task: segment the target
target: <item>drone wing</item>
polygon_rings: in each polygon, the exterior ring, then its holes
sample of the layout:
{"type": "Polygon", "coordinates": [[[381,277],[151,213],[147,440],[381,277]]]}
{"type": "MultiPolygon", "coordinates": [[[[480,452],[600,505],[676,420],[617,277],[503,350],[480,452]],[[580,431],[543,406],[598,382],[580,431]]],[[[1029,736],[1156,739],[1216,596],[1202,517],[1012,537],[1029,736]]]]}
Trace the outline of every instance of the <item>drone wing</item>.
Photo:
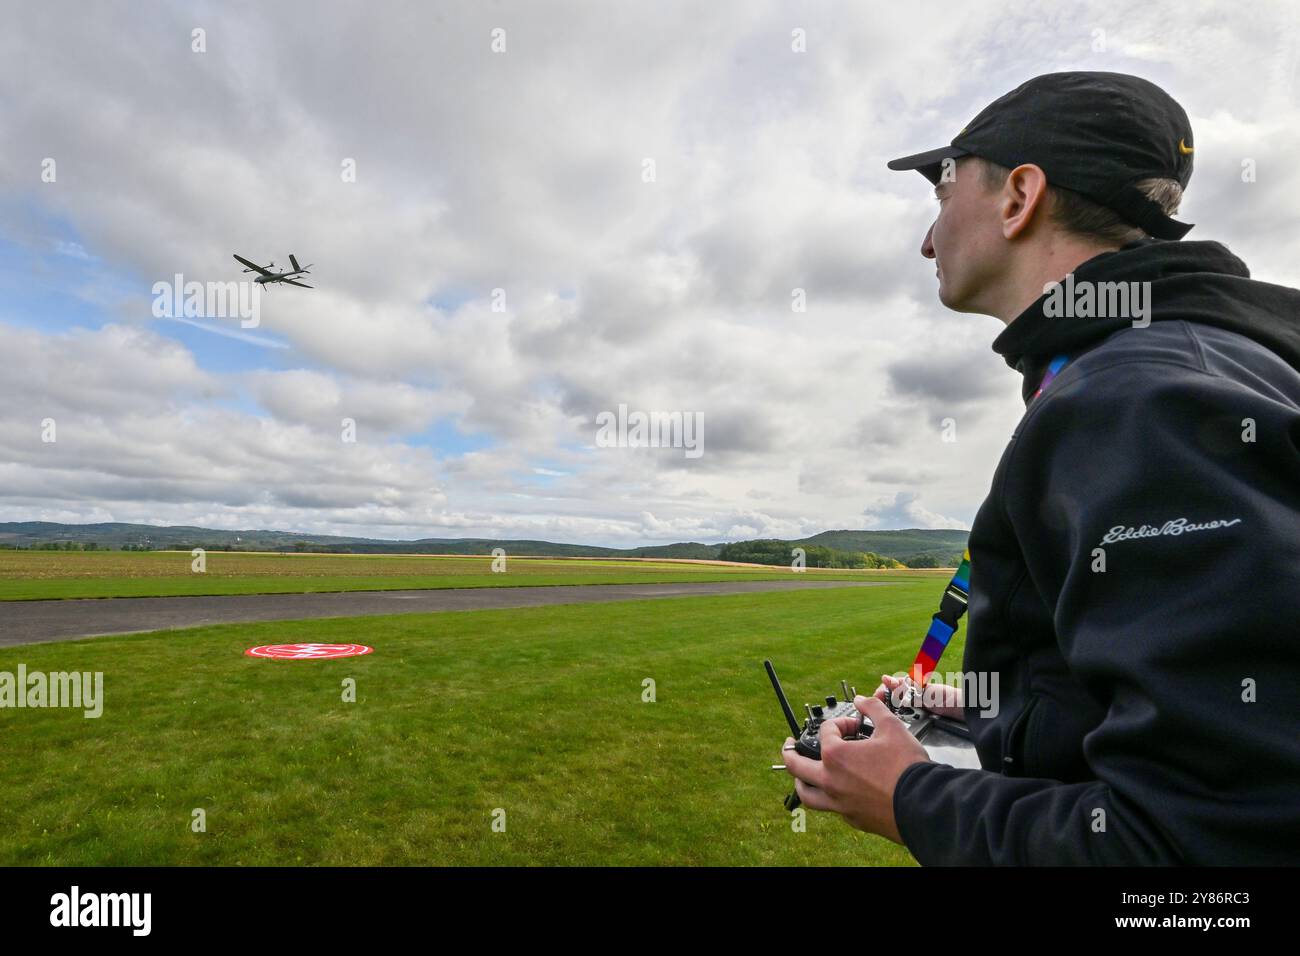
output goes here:
{"type": "Polygon", "coordinates": [[[315,287],[287,278],[280,280],[281,282],[295,286],[310,289],[315,287]]]}
{"type": "Polygon", "coordinates": [[[247,259],[235,253],[234,258],[239,262],[264,276],[268,276],[272,274],[265,268],[254,263],[247,259]]]}

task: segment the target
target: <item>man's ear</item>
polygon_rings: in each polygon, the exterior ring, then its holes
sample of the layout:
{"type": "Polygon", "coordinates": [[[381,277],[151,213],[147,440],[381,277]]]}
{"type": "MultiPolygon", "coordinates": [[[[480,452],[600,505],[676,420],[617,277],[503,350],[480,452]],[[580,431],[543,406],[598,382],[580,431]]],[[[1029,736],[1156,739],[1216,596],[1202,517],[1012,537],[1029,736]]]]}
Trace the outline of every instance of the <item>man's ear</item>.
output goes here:
{"type": "Polygon", "coordinates": [[[1034,220],[1035,212],[1041,208],[1046,211],[1047,178],[1042,169],[1034,164],[1023,164],[1011,170],[1005,181],[999,200],[999,209],[1004,237],[1011,240],[1026,231],[1034,220]]]}

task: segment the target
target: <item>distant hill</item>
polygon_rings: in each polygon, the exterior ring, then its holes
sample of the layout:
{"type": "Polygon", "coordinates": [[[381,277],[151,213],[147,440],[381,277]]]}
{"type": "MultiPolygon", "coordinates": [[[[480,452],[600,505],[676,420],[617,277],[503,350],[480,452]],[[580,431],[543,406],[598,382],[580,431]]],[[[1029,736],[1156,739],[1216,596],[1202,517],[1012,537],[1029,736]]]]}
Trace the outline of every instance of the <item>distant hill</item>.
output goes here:
{"type": "Polygon", "coordinates": [[[954,567],[959,564],[970,532],[959,529],[905,529],[857,531],[847,530],[823,532],[793,544],[820,545],[843,551],[864,551],[892,557],[910,566],[954,567]]]}
{"type": "MultiPolygon", "coordinates": [[[[716,559],[726,543],[687,542],[623,549],[535,540],[456,538],[428,538],[413,540],[392,540],[261,530],[230,531],[188,526],[158,526],[122,523],[68,524],[45,522],[0,522],[0,548],[41,548],[69,542],[74,550],[94,545],[101,549],[159,550],[204,547],[213,550],[367,553],[430,553],[484,555],[499,547],[516,556],[688,558],[693,559],[716,559]]],[[[890,531],[829,531],[785,544],[823,547],[844,552],[869,552],[915,566],[955,566],[965,546],[967,532],[953,529],[909,529],[890,531]]]]}
{"type": "Polygon", "coordinates": [[[725,561],[781,566],[791,566],[797,554],[803,558],[803,567],[841,569],[891,569],[905,567],[902,563],[892,558],[871,552],[840,550],[821,545],[803,544],[796,545],[781,539],[761,539],[724,545],[718,557],[725,561]]]}

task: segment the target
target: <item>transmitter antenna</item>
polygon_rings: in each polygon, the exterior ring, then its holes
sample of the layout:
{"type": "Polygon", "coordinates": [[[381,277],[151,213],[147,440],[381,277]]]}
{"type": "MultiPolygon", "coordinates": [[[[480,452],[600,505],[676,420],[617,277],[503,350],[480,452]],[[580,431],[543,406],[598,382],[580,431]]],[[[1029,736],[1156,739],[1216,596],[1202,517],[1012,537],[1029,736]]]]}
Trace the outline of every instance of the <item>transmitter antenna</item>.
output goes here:
{"type": "Polygon", "coordinates": [[[802,727],[797,721],[786,696],[783,691],[780,683],[770,659],[765,659],[764,665],[784,714],[794,736],[799,737],[802,732],[802,727]]]}

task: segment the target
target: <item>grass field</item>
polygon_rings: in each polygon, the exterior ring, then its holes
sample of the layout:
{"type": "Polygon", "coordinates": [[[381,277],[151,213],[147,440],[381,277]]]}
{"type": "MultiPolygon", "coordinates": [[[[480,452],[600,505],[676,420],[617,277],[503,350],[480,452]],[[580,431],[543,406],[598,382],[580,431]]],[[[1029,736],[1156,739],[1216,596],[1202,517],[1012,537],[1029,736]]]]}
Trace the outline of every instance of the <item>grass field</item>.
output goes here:
{"type": "MultiPolygon", "coordinates": [[[[491,557],[448,557],[405,555],[268,554],[208,552],[204,574],[191,571],[191,552],[74,552],[0,551],[0,600],[206,595],[583,584],[708,582],[713,581],[791,579],[794,572],[783,568],[763,569],[716,564],[508,558],[504,574],[491,572],[491,557]]],[[[944,576],[942,571],[833,571],[810,569],[804,575],[809,579],[871,580],[944,576]]]]}
{"type": "MultiPolygon", "coordinates": [[[[836,817],[809,812],[807,833],[795,833],[781,804],[790,780],[769,770],[787,733],[760,661],[772,656],[795,706],[834,692],[842,676],[862,689],[910,663],[943,586],[931,576],[880,589],[850,589],[215,627],[0,649],[0,671],[103,671],[105,709],[97,720],[70,710],[0,709],[0,864],[266,864],[898,865],[914,862],[905,849],[849,828],[836,817]],[[268,661],[242,656],[254,644],[311,641],[368,643],[373,655],[337,661],[268,661]],[[207,833],[190,832],[195,807],[206,812],[207,833]],[[342,702],[342,680],[356,679],[357,702],[342,702]],[[656,681],[656,702],[641,701],[646,678],[656,681]],[[505,810],[506,832],[491,831],[492,813],[505,810]]],[[[960,635],[947,655],[961,661],[960,635]]]]}

